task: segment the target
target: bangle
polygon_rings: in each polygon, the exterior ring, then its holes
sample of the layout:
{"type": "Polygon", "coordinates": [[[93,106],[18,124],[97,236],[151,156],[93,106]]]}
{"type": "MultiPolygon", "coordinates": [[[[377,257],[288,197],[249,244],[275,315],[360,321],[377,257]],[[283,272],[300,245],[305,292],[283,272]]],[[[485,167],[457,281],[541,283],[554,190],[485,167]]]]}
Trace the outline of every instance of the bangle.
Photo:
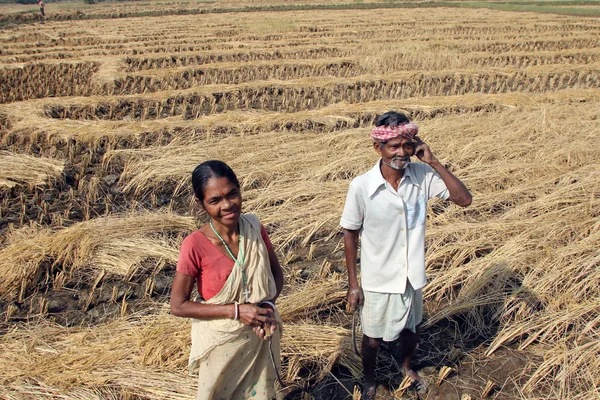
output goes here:
{"type": "Polygon", "coordinates": [[[275,312],[276,308],[276,307],[274,303],[268,300],[264,300],[259,303],[259,307],[263,305],[264,304],[270,305],[273,309],[275,312]]]}
{"type": "Polygon", "coordinates": [[[239,304],[238,302],[234,302],[235,313],[234,320],[238,320],[239,316],[239,304]]]}

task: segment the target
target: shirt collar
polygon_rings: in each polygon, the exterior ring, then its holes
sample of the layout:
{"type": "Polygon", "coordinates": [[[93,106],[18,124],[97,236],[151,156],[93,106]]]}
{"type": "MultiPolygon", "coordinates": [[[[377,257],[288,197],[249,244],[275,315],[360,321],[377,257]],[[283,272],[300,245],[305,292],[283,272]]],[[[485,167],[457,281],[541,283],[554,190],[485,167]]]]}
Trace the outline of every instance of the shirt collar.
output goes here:
{"type": "MultiPolygon", "coordinates": [[[[374,195],[381,185],[385,185],[386,181],[381,172],[380,168],[381,158],[376,162],[374,167],[369,171],[368,190],[368,196],[370,197],[374,195]]],[[[413,172],[411,167],[413,163],[410,163],[407,168],[404,169],[404,173],[400,185],[405,179],[409,179],[414,186],[421,187],[413,172]]]]}

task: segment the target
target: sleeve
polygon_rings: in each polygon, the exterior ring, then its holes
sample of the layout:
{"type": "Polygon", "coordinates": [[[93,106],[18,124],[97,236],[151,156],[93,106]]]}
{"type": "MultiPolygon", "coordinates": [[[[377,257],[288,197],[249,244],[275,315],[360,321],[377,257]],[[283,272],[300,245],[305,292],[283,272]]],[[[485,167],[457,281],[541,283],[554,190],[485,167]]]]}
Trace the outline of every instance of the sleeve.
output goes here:
{"type": "Polygon", "coordinates": [[[269,237],[265,227],[261,223],[261,236],[268,250],[271,251],[273,248],[272,244],[269,237]]]}
{"type": "Polygon", "coordinates": [[[428,198],[430,199],[436,197],[444,200],[448,199],[450,195],[445,183],[444,182],[437,172],[435,172],[430,166],[427,174],[428,188],[428,198]]]}
{"type": "Polygon", "coordinates": [[[196,278],[200,285],[200,267],[201,259],[200,255],[195,248],[193,244],[193,240],[191,236],[188,236],[183,242],[180,249],[179,256],[177,264],[176,271],[189,276],[196,278]]]}
{"type": "Polygon", "coordinates": [[[340,222],[342,228],[350,230],[357,230],[362,227],[365,213],[365,204],[358,191],[354,180],[350,185],[347,195],[346,201],[340,222]]]}

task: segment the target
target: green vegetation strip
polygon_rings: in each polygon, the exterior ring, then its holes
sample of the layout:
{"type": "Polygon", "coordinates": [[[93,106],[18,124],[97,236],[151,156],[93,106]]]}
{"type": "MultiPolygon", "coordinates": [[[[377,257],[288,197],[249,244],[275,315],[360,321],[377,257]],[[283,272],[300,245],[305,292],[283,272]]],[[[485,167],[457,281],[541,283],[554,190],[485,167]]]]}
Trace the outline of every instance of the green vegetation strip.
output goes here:
{"type": "MultiPolygon", "coordinates": [[[[600,16],[600,7],[594,8],[589,6],[600,6],[600,0],[580,0],[532,1],[528,2],[520,1],[502,1],[498,2],[476,1],[448,1],[372,3],[358,1],[353,3],[331,4],[281,5],[272,5],[230,8],[192,9],[132,11],[115,12],[109,15],[103,14],[87,14],[81,11],[71,14],[48,14],[46,20],[70,20],[124,18],[169,15],[187,15],[221,13],[268,12],[319,10],[352,10],[406,8],[439,8],[443,7],[458,8],[483,8],[506,11],[514,11],[548,13],[567,15],[596,17],[600,16]]],[[[24,14],[15,14],[11,15],[0,15],[0,27],[10,24],[18,24],[35,22],[39,18],[30,19],[18,18],[24,14]]]]}

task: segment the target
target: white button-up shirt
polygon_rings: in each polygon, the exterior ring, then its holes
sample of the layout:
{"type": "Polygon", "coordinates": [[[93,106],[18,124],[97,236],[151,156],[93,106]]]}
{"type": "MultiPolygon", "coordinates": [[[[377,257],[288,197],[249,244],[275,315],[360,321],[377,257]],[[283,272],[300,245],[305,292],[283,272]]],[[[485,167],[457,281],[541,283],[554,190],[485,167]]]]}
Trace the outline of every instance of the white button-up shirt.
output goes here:
{"type": "Polygon", "coordinates": [[[408,279],[415,290],[424,287],[427,283],[425,273],[425,230],[427,202],[430,198],[437,197],[447,200],[449,193],[441,177],[428,165],[421,163],[410,163],[405,169],[397,191],[384,178],[380,170],[381,158],[370,171],[357,177],[351,182],[340,224],[344,228],[350,230],[360,230],[361,248],[360,253],[361,285],[365,290],[384,293],[404,293],[408,279]]]}

